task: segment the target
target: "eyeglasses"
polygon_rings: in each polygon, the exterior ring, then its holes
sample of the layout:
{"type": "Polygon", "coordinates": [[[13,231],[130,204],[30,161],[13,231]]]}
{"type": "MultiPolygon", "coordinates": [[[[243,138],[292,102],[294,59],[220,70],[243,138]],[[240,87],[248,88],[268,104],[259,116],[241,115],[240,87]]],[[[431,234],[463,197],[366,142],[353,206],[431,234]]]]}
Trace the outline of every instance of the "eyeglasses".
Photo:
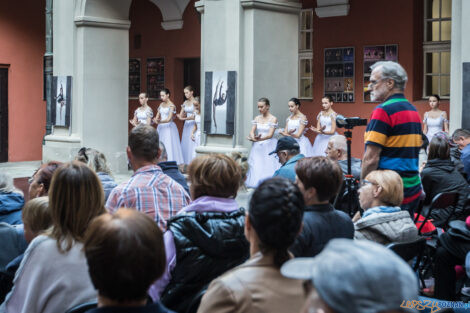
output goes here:
{"type": "Polygon", "coordinates": [[[369,184],[374,185],[378,185],[377,183],[369,181],[364,179],[364,180],[361,181],[360,186],[363,187],[369,184]]]}
{"type": "Polygon", "coordinates": [[[86,160],[88,163],[89,159],[86,153],[87,149],[86,147],[82,147],[78,152],[79,155],[83,156],[86,160]]]}
{"type": "Polygon", "coordinates": [[[375,86],[380,82],[385,79],[387,78],[382,78],[378,80],[370,80],[368,86],[369,89],[371,89],[375,86]]]}

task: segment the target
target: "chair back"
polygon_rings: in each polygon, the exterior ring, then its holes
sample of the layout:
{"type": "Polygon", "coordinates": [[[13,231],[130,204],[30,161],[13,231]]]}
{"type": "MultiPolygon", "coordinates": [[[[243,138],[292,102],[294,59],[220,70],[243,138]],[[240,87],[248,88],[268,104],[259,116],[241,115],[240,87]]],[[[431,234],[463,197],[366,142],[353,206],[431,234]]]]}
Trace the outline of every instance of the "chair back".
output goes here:
{"type": "Polygon", "coordinates": [[[393,251],[403,259],[404,261],[408,262],[412,260],[413,258],[417,257],[416,265],[419,265],[421,256],[423,254],[426,243],[426,239],[423,237],[419,237],[413,241],[408,242],[396,243],[387,244],[387,248],[393,251]]]}
{"type": "Polygon", "coordinates": [[[65,313],[83,313],[89,310],[97,307],[97,300],[93,300],[95,301],[92,301],[80,304],[66,311],[65,313]]]}
{"type": "MultiPolygon", "coordinates": [[[[444,209],[448,207],[453,206],[455,212],[455,206],[457,205],[458,199],[458,193],[456,192],[445,192],[437,194],[432,201],[429,209],[426,215],[424,220],[418,230],[418,231],[421,236],[422,230],[422,229],[429,218],[433,210],[444,209]]],[[[447,220],[445,224],[446,226],[448,222],[452,214],[447,218],[447,220]]]]}

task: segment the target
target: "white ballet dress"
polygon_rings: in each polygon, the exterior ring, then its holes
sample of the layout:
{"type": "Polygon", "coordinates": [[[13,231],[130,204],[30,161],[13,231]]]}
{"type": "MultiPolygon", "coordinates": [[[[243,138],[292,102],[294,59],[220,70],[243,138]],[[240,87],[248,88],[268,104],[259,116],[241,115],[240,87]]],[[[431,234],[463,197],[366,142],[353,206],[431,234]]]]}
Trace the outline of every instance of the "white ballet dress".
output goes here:
{"type": "MultiPolygon", "coordinates": [[[[298,138],[296,138],[292,137],[299,143],[300,149],[300,153],[304,155],[305,157],[309,157],[312,156],[312,146],[308,138],[303,134],[298,138]]],[[[305,127],[308,123],[307,119],[305,121],[298,119],[291,119],[291,117],[288,117],[286,126],[287,130],[288,133],[294,129],[294,133],[298,131],[300,124],[301,123],[305,125],[305,127]]]]}
{"type": "MultiPolygon", "coordinates": [[[[167,153],[168,157],[168,161],[175,161],[179,164],[183,164],[184,162],[182,153],[181,148],[179,134],[176,124],[172,121],[166,123],[159,123],[157,129],[159,135],[159,139],[165,146],[167,153]]],[[[168,118],[170,110],[170,107],[165,107],[159,106],[160,120],[164,120],[168,118]]]]}
{"type": "MultiPolygon", "coordinates": [[[[194,120],[197,126],[197,130],[194,134],[195,141],[194,139],[194,146],[195,148],[200,145],[201,139],[201,115],[199,114],[195,114],[195,120],[194,120]]],[[[194,148],[193,150],[193,154],[192,158],[195,158],[196,156],[196,152],[194,148]]]]}
{"type": "MultiPolygon", "coordinates": [[[[264,180],[273,176],[274,172],[281,166],[275,154],[269,155],[269,153],[275,150],[277,142],[276,138],[273,137],[269,139],[253,143],[248,160],[249,168],[246,181],[245,183],[247,187],[255,188],[264,180]]],[[[252,121],[252,125],[256,125],[257,134],[263,137],[267,136],[269,132],[272,128],[277,128],[277,123],[263,123],[252,121]]]]}
{"type": "Polygon", "coordinates": [[[147,118],[150,118],[150,120],[153,116],[153,112],[151,108],[149,107],[142,109],[142,107],[140,107],[136,109],[134,113],[134,117],[137,117],[137,125],[142,124],[147,124],[147,118]]]}
{"type": "MultiPolygon", "coordinates": [[[[194,153],[195,149],[195,142],[191,138],[191,134],[195,124],[195,120],[185,120],[182,134],[181,143],[181,147],[183,155],[184,163],[189,164],[193,158],[194,153]]],[[[194,105],[190,101],[186,101],[182,105],[187,117],[190,117],[194,116],[194,105]]]]}
{"type": "MultiPolygon", "coordinates": [[[[328,145],[329,139],[334,135],[330,135],[318,133],[316,136],[312,149],[312,156],[326,156],[326,149],[328,145]]],[[[324,115],[321,111],[317,116],[317,120],[321,121],[320,122],[320,127],[326,126],[325,127],[324,131],[330,131],[332,127],[332,120],[331,115],[324,115]]],[[[336,115],[334,112],[333,116],[335,121],[336,115]]],[[[337,134],[336,131],[335,134],[337,134]]]]}
{"type": "Polygon", "coordinates": [[[448,120],[444,118],[444,112],[441,113],[438,117],[434,118],[432,118],[428,116],[428,112],[427,111],[424,115],[423,125],[424,124],[426,124],[428,129],[426,135],[430,143],[434,135],[439,132],[443,131],[444,123],[449,121],[448,120]]]}

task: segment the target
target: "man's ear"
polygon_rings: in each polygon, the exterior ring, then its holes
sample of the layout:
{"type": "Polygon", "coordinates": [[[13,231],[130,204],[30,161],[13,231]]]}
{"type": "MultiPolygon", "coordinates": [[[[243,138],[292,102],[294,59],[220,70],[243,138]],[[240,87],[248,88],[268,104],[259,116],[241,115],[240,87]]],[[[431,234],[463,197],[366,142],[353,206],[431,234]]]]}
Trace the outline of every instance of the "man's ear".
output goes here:
{"type": "Polygon", "coordinates": [[[317,192],[315,188],[313,187],[311,187],[306,190],[305,189],[306,200],[307,198],[309,202],[310,201],[316,199],[317,199],[317,192]]]}
{"type": "Polygon", "coordinates": [[[156,159],[160,159],[162,153],[162,149],[160,148],[158,148],[157,153],[156,159]]]}

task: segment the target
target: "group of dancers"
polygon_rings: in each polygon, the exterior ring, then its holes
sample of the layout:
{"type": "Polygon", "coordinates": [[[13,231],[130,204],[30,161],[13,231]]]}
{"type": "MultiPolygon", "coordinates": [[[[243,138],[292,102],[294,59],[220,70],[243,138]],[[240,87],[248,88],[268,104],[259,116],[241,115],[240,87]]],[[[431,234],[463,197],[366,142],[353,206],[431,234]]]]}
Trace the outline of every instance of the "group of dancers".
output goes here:
{"type": "Polygon", "coordinates": [[[184,87],[184,94],[186,99],[182,105],[178,115],[175,104],[170,100],[170,91],[166,88],[160,91],[160,96],[161,102],[157,110],[157,115],[153,118],[153,111],[148,104],[148,95],[144,92],[139,95],[139,99],[140,107],[135,110],[133,119],[129,121],[134,127],[140,124],[150,125],[154,122],[157,126],[157,130],[160,140],[166,148],[169,161],[175,161],[179,164],[189,164],[196,155],[195,148],[200,145],[201,130],[200,102],[199,98],[194,96],[194,89],[190,86],[184,87]],[[179,133],[176,125],[173,120],[176,117],[184,122],[183,133],[180,141],[179,133]]]}
{"type": "MultiPolygon", "coordinates": [[[[278,129],[278,119],[270,113],[270,101],[266,98],[260,98],[257,103],[259,114],[252,122],[252,127],[248,138],[253,144],[248,160],[250,168],[247,176],[246,187],[257,187],[262,180],[272,176],[281,165],[275,155],[268,154],[276,149],[277,135],[293,137],[299,144],[301,153],[306,157],[317,156],[324,156],[330,137],[336,134],[336,112],[332,109],[333,101],[330,96],[324,96],[322,100],[322,110],[318,113],[316,126],[308,127],[308,118],[300,111],[301,103],[296,97],[288,100],[288,107],[290,114],[286,121],[285,129],[278,129]],[[317,134],[313,146],[305,135],[308,129],[317,134]]],[[[129,122],[133,125],[144,124],[150,125],[153,123],[157,124],[157,130],[161,141],[165,146],[168,156],[168,160],[175,161],[179,164],[189,164],[196,155],[195,148],[200,145],[201,130],[200,99],[194,96],[194,90],[190,85],[184,88],[185,100],[181,107],[179,114],[177,114],[175,105],[170,99],[170,90],[164,89],[160,92],[161,102],[158,108],[157,116],[153,117],[153,110],[147,105],[148,97],[146,93],[140,93],[139,98],[140,107],[134,113],[134,118],[129,122]],[[184,122],[183,133],[180,141],[178,129],[173,121],[175,116],[184,122]]],[[[449,126],[446,112],[439,109],[440,99],[438,95],[434,95],[429,98],[430,111],[424,113],[423,126],[423,132],[430,140],[434,134],[440,131],[448,132],[449,126]]]]}

